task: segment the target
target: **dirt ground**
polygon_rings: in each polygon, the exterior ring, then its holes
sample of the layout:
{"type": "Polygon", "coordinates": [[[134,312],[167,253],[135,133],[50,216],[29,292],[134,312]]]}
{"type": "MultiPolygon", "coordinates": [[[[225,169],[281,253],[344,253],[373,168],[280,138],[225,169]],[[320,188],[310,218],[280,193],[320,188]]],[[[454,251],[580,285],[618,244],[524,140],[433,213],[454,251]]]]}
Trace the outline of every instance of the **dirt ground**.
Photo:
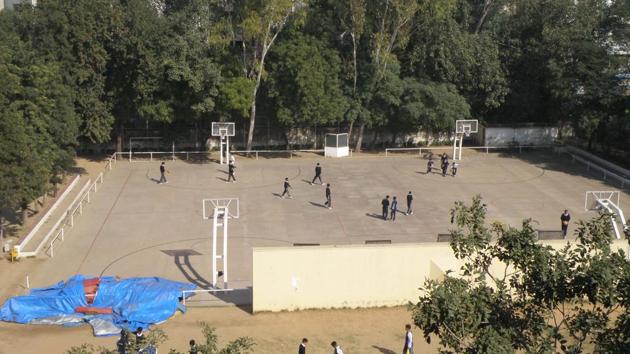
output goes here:
{"type": "MultiPolygon", "coordinates": [[[[250,314],[236,307],[223,308],[191,308],[184,314],[178,314],[160,326],[169,337],[168,341],[160,347],[160,353],[166,353],[171,348],[184,352],[187,348],[187,344],[190,339],[201,340],[201,333],[197,322],[204,321],[216,328],[221,346],[240,336],[251,336],[255,341],[254,353],[295,353],[303,336],[309,339],[308,354],[331,353],[330,342],[334,340],[338,342],[345,353],[379,353],[392,354],[401,352],[404,341],[404,325],[410,322],[410,312],[405,307],[346,310],[317,310],[294,312],[250,314]]],[[[0,354],[41,353],[53,354],[64,353],[71,347],[85,343],[89,343],[114,349],[117,337],[97,338],[92,335],[91,327],[66,328],[51,326],[20,325],[0,322],[0,354]]],[[[414,328],[415,353],[434,353],[438,350],[435,344],[427,345],[419,328],[414,328]]]]}

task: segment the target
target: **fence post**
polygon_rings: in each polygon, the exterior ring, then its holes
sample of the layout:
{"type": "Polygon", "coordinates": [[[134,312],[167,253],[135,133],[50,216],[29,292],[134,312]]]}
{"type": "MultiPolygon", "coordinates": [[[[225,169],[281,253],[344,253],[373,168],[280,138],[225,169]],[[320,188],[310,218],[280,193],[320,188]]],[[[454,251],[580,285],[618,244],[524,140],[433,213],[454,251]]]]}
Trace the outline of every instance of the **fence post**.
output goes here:
{"type": "Polygon", "coordinates": [[[186,159],[188,162],[189,158],[189,154],[190,153],[186,152],[186,159]]]}
{"type": "Polygon", "coordinates": [[[61,240],[64,241],[64,228],[62,228],[61,231],[61,240]]]}
{"type": "Polygon", "coordinates": [[[80,201],[79,208],[80,213],[82,216],[82,211],[83,201],[80,201]]]}
{"type": "Polygon", "coordinates": [[[289,151],[290,159],[292,159],[293,151],[289,151]]]}
{"type": "Polygon", "coordinates": [[[87,192],[87,200],[89,204],[90,202],[90,189],[92,188],[89,188],[87,192]]]}
{"type": "Polygon", "coordinates": [[[26,288],[29,289],[30,289],[30,284],[29,277],[30,276],[26,275],[26,288]]]}
{"type": "Polygon", "coordinates": [[[54,242],[51,242],[50,246],[51,256],[49,257],[53,258],[54,256],[54,242]]]}
{"type": "Polygon", "coordinates": [[[256,151],[256,160],[258,160],[258,151],[256,151]]]}
{"type": "Polygon", "coordinates": [[[73,218],[74,220],[74,213],[72,213],[74,212],[70,213],[70,224],[72,228],[74,223],[74,222],[73,218]]]}
{"type": "Polygon", "coordinates": [[[388,154],[388,150],[386,147],[385,151],[385,155],[387,158],[388,154]]]}

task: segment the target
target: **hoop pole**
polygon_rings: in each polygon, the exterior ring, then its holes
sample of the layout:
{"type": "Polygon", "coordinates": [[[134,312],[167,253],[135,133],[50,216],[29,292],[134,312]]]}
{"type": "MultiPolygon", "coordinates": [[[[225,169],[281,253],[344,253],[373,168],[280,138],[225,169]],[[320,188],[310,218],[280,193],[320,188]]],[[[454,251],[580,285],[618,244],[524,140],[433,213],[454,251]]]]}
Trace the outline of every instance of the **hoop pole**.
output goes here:
{"type": "Polygon", "coordinates": [[[457,160],[461,160],[462,158],[461,156],[463,148],[463,135],[460,135],[459,143],[459,147],[458,156],[457,160]]]}
{"type": "Polygon", "coordinates": [[[219,208],[215,206],[214,210],[213,221],[213,227],[212,250],[212,283],[213,287],[216,287],[217,281],[217,252],[216,245],[217,247],[217,238],[218,222],[218,218],[219,208]]]}
{"type": "Polygon", "coordinates": [[[220,163],[222,166],[223,162],[223,137],[221,136],[219,137],[220,141],[220,163]]]}
{"type": "Polygon", "coordinates": [[[228,213],[229,211],[227,207],[224,207],[223,226],[223,252],[222,256],[223,262],[223,275],[224,289],[228,289],[228,272],[227,253],[228,255],[227,249],[228,227],[229,214],[228,213]]]}
{"type": "Polygon", "coordinates": [[[229,137],[226,133],[226,149],[225,147],[226,155],[226,163],[228,163],[229,165],[230,159],[230,148],[229,141],[229,137]]]}

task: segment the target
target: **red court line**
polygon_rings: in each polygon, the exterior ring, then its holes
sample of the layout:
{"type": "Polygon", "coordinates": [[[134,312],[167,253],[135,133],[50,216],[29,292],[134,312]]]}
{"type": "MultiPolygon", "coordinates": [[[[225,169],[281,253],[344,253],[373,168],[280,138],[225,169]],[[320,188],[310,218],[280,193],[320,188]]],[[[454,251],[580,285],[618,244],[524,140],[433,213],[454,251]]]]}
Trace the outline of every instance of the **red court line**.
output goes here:
{"type": "Polygon", "coordinates": [[[87,259],[96,241],[100,235],[104,227],[119,199],[123,191],[124,190],[133,170],[130,169],[129,173],[118,194],[114,202],[108,211],[106,216],[103,221],[88,250],[87,251],[75,274],[79,274],[81,268],[87,259]]]}

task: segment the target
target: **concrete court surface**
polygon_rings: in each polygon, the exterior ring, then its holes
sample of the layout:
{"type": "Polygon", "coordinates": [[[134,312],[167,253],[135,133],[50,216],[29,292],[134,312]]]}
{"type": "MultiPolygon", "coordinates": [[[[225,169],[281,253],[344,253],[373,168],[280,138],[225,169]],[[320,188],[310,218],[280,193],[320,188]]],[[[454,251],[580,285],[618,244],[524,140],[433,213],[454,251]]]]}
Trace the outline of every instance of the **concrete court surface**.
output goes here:
{"type": "MultiPolygon", "coordinates": [[[[573,221],[591,217],[593,213],[584,211],[584,195],[587,190],[618,190],[585,170],[581,165],[571,163],[567,157],[546,150],[513,155],[477,153],[465,150],[457,178],[436,173],[425,175],[426,160],[410,155],[387,157],[358,157],[326,160],[322,157],[253,159],[237,158],[237,183],[225,183],[228,168],[212,162],[167,161],[168,183],[159,185],[159,161],[128,162],[121,159],[106,177],[103,185],[64,239],[55,249],[55,257],[25,261],[41,263],[30,277],[32,287],[46,286],[75,274],[131,276],[157,276],[196,283],[199,287],[208,287],[211,279],[211,220],[202,220],[202,198],[240,197],[240,219],[231,219],[229,227],[229,287],[244,288],[252,285],[251,248],[261,246],[286,246],[294,243],[361,244],[368,240],[390,240],[394,243],[407,242],[434,242],[438,233],[449,231],[449,211],[456,200],[470,201],[474,195],[481,194],[488,207],[489,221],[498,220],[518,227],[523,218],[533,217],[539,229],[558,230],[560,213],[566,208],[572,213],[573,221]],[[414,194],[414,214],[409,216],[399,213],[396,222],[380,220],[381,200],[385,195],[398,196],[400,210],[406,210],[405,197],[409,190],[414,194]],[[324,209],[324,187],[310,184],[316,162],[323,164],[323,181],[332,184],[333,210],[324,209]],[[280,199],[284,177],[289,177],[294,199],[280,199]]],[[[622,208],[629,211],[628,194],[621,193],[622,208]]]]}

